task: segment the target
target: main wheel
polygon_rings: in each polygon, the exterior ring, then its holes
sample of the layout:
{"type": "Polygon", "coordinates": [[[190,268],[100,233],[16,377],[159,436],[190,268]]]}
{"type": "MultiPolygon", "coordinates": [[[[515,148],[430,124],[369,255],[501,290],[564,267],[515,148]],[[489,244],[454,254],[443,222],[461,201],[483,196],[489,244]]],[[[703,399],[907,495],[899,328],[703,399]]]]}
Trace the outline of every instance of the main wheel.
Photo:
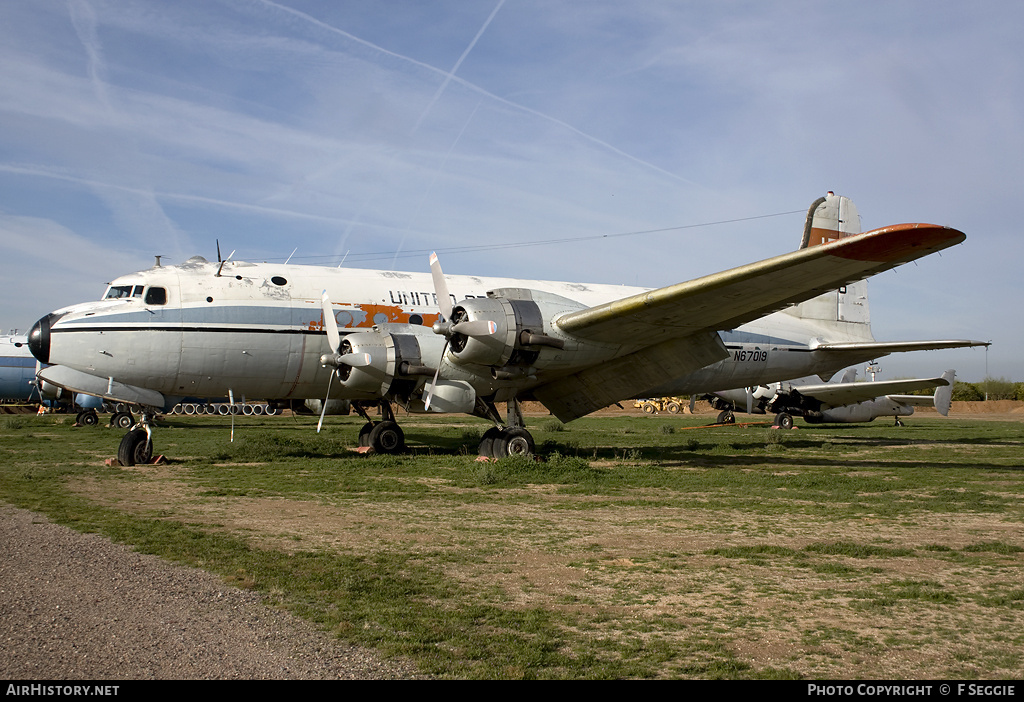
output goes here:
{"type": "Polygon", "coordinates": [[[369,436],[375,425],[371,422],[364,424],[359,433],[359,446],[362,448],[370,446],[369,436]]]}
{"type": "Polygon", "coordinates": [[[145,429],[140,428],[128,432],[123,438],[118,449],[118,461],[123,466],[130,466],[148,463],[152,456],[152,443],[145,429]]]}
{"type": "Polygon", "coordinates": [[[134,419],[130,412],[124,411],[119,411],[112,416],[110,422],[110,426],[128,429],[132,427],[135,423],[134,419]]]}
{"type": "Polygon", "coordinates": [[[94,426],[98,424],[98,416],[94,410],[84,410],[77,415],[77,423],[84,426],[94,426]]]}
{"type": "Polygon", "coordinates": [[[483,435],[478,448],[478,455],[482,457],[491,458],[500,457],[494,453],[496,441],[503,431],[498,427],[490,427],[483,435]]]}
{"type": "Polygon", "coordinates": [[[533,455],[535,447],[533,437],[526,429],[519,427],[510,427],[505,429],[495,441],[493,447],[493,453],[495,457],[516,456],[522,456],[529,457],[533,455]]]}
{"type": "Polygon", "coordinates": [[[782,429],[792,429],[794,425],[794,421],[793,416],[785,412],[780,412],[776,417],[776,426],[782,429]]]}
{"type": "Polygon", "coordinates": [[[723,410],[718,416],[717,423],[722,424],[731,424],[735,423],[735,418],[734,413],[730,410],[723,410]]]}
{"type": "Polygon", "coordinates": [[[393,421],[382,421],[374,426],[369,435],[369,444],[375,452],[389,454],[399,452],[404,449],[404,433],[398,424],[393,421]]]}

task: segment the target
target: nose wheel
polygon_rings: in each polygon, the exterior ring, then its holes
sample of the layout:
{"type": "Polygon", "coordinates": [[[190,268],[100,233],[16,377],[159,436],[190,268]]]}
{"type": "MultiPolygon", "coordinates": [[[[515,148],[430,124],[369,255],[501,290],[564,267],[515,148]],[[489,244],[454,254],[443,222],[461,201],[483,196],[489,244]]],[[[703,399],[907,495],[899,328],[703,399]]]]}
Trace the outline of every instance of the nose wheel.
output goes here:
{"type": "MultiPolygon", "coordinates": [[[[151,423],[155,417],[150,411],[143,409],[141,421],[134,425],[128,424],[131,428],[123,437],[118,449],[117,456],[118,462],[123,466],[132,466],[142,464],[147,464],[151,461],[153,454],[153,447],[151,423]]],[[[124,426],[124,417],[118,417],[119,421],[116,426],[124,426]]],[[[125,415],[130,418],[131,413],[125,412],[117,415],[125,415]]]]}
{"type": "Polygon", "coordinates": [[[152,442],[150,434],[146,428],[137,428],[128,432],[123,438],[118,449],[118,461],[123,466],[131,466],[149,463],[152,457],[152,442]]]}

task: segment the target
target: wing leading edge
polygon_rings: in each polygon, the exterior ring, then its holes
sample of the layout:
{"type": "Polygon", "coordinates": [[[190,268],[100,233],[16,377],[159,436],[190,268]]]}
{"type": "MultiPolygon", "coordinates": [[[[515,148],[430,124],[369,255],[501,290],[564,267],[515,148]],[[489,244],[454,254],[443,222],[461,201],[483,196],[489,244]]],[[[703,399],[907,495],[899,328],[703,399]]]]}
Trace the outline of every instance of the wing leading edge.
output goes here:
{"type": "Polygon", "coordinates": [[[963,242],[967,236],[958,230],[929,224],[901,224],[875,230],[822,245],[803,249],[686,282],[650,291],[562,316],[556,323],[564,332],[586,339],[641,347],[702,332],[730,329],[796,303],[963,242]]]}

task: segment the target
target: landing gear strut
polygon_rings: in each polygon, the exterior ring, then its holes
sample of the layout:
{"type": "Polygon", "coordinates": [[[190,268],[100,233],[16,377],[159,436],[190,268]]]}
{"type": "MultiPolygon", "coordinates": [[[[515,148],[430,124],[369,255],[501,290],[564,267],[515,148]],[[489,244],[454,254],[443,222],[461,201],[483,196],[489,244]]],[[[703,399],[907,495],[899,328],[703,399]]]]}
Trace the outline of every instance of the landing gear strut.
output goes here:
{"type": "Polygon", "coordinates": [[[360,430],[359,437],[359,444],[361,448],[371,447],[376,453],[390,454],[399,453],[405,449],[404,433],[395,419],[391,404],[385,400],[381,400],[380,408],[383,419],[378,422],[374,422],[359,402],[352,402],[352,408],[368,422],[360,430]]]}

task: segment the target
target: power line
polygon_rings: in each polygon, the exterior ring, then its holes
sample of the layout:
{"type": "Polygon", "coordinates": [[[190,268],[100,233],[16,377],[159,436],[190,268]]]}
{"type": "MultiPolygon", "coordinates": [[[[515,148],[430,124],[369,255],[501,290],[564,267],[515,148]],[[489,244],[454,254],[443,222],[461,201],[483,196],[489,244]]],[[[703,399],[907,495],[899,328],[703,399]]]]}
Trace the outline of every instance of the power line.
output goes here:
{"type": "MultiPolygon", "coordinates": [[[[444,248],[416,249],[401,252],[397,254],[393,251],[385,251],[348,254],[346,260],[353,261],[368,261],[401,258],[414,258],[428,255],[433,252],[446,255],[482,251],[522,248],[568,243],[573,243],[632,236],[637,236],[709,227],[805,213],[805,209],[783,212],[661,228],[608,234],[603,234],[529,241],[471,245],[444,248]]],[[[300,259],[305,261],[338,258],[338,255],[312,255],[306,256],[292,257],[292,260],[300,259]]],[[[279,260],[272,258],[264,260],[279,260]]]]}

